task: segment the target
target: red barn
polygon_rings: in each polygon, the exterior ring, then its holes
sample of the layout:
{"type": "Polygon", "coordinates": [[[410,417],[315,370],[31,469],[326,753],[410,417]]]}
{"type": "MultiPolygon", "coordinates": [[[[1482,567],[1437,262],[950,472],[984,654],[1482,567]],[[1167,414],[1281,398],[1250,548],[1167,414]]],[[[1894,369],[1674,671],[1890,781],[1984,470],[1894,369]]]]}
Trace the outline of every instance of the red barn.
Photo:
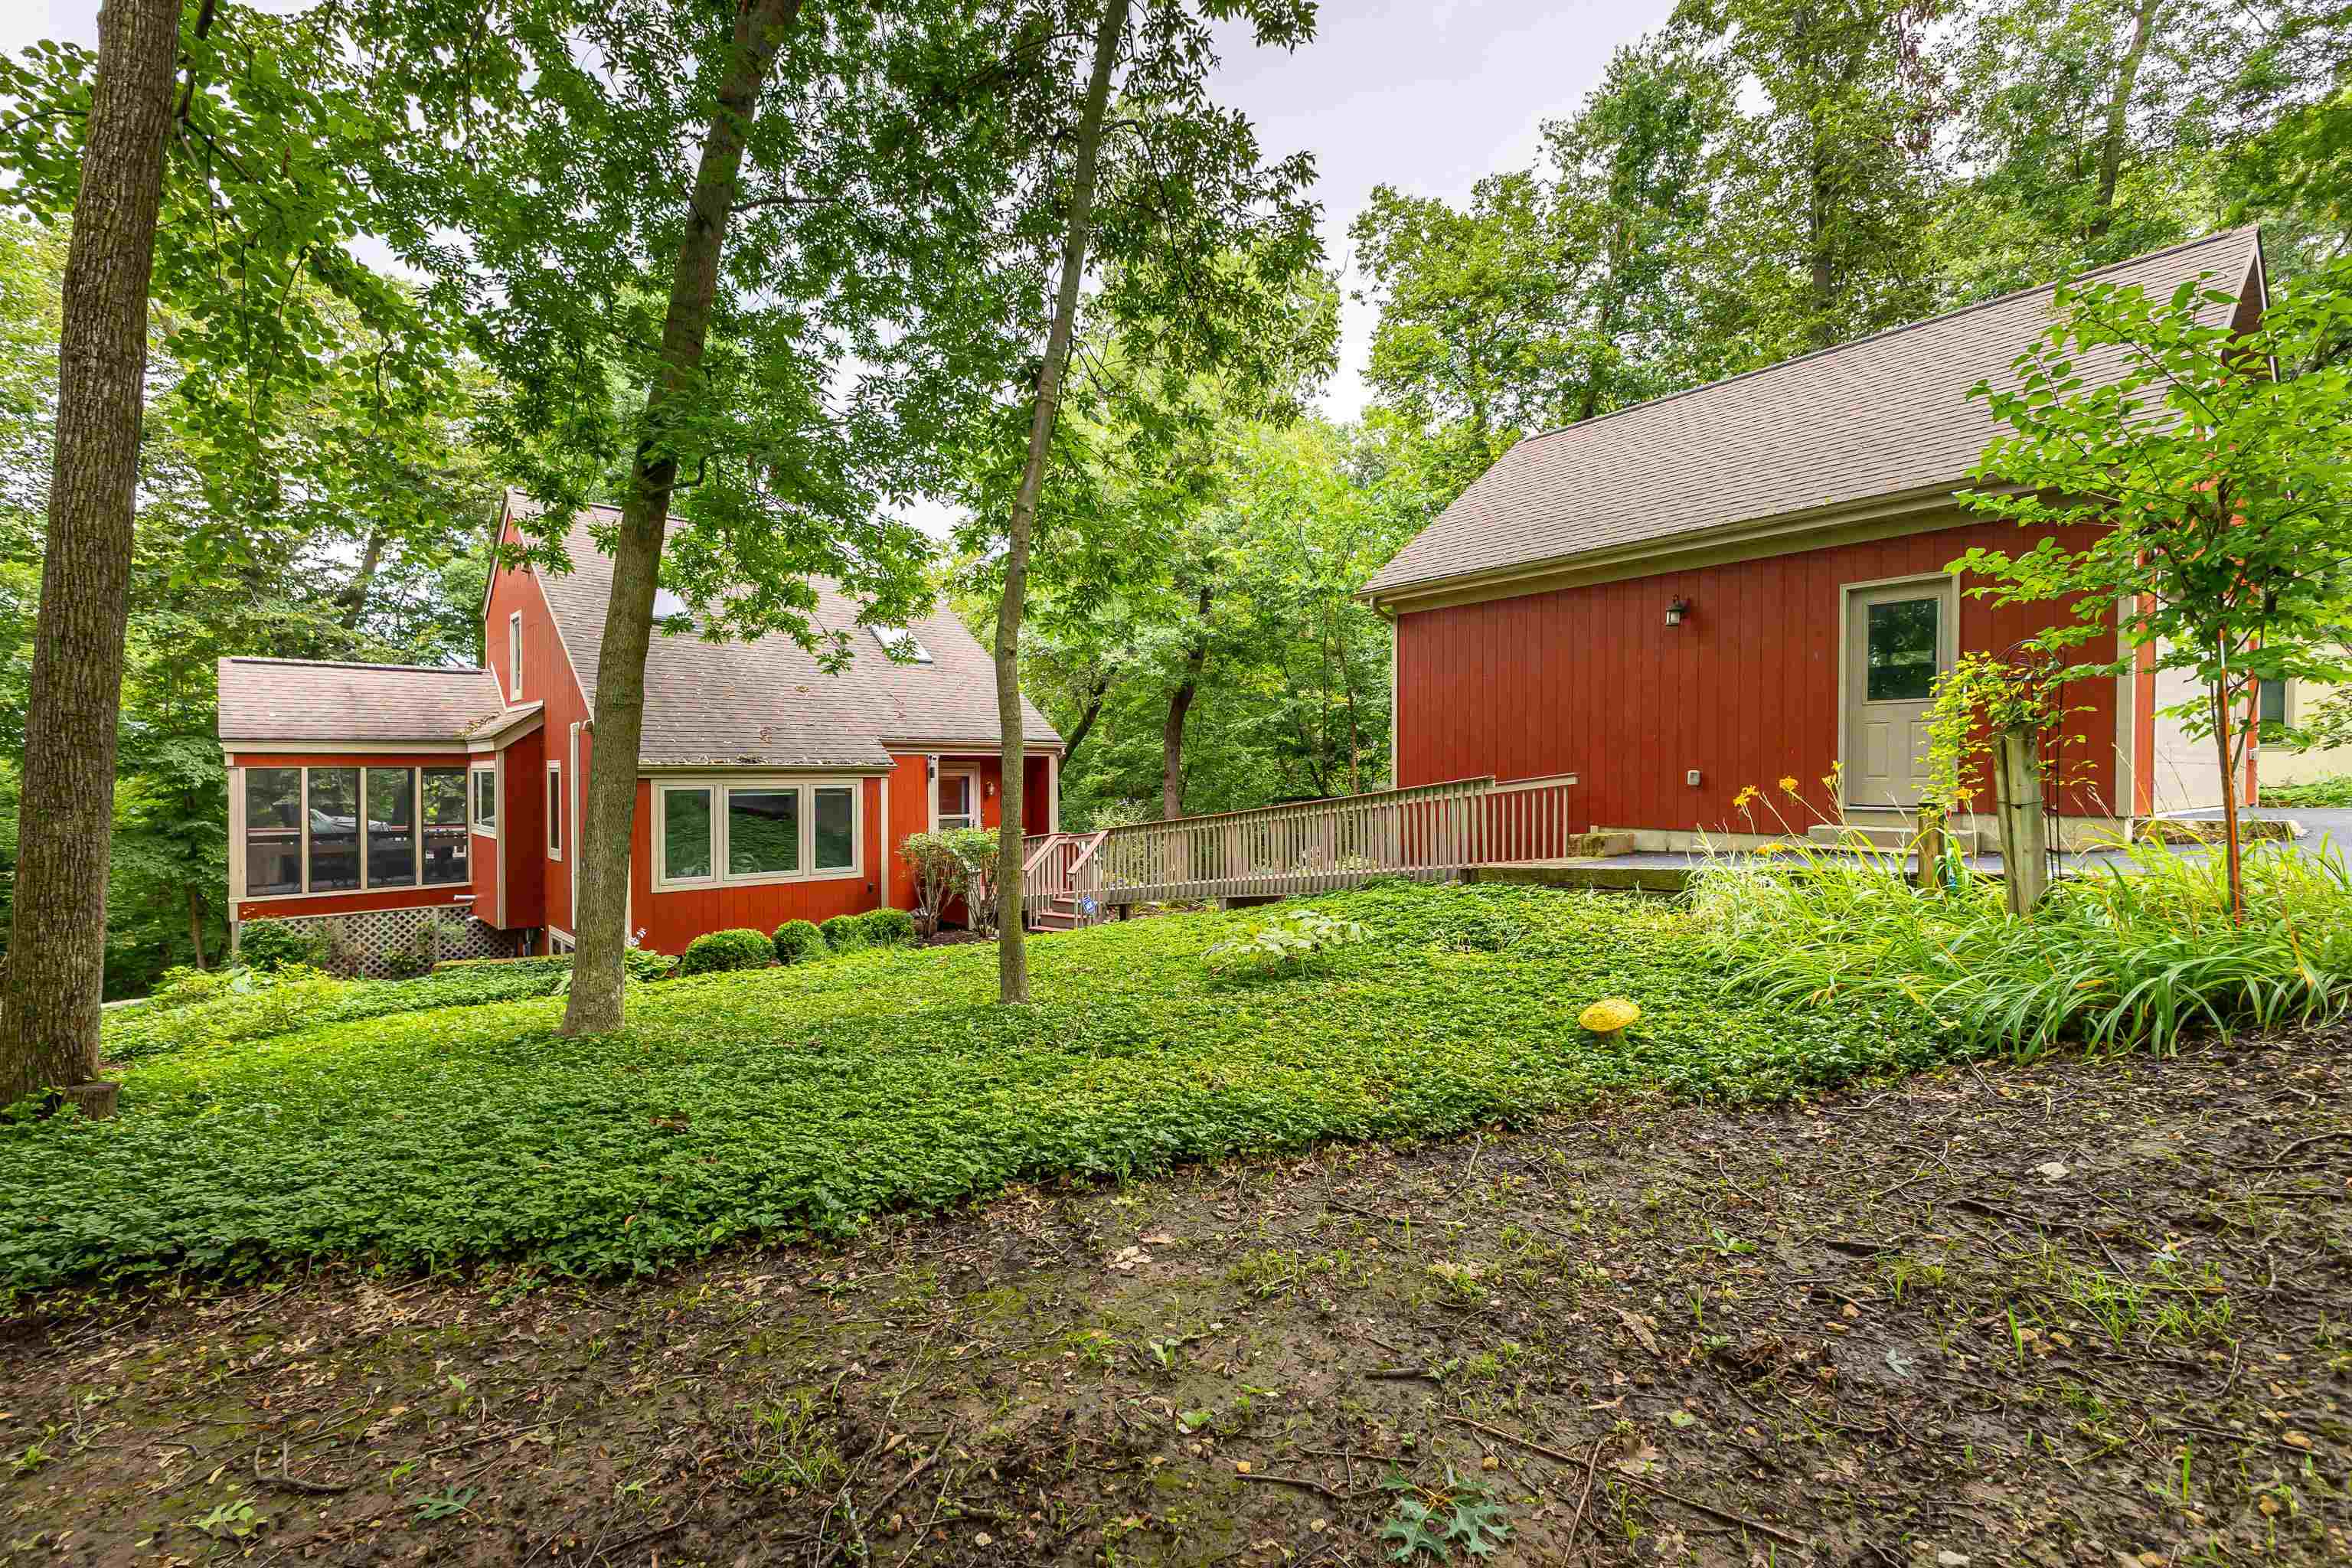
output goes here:
{"type": "MultiPolygon", "coordinates": [[[[1577,824],[1634,833],[1638,848],[1670,849],[1803,831],[1813,822],[1900,825],[1919,800],[1930,686],[1964,649],[1999,652],[2059,619],[2063,607],[1995,606],[1944,568],[1973,545],[2022,549],[2034,538],[2013,523],[1970,515],[1953,498],[1998,426],[1971,386],[2011,380],[2010,365],[2052,320],[2053,288],[2042,286],[1525,439],[1506,454],[1374,576],[1364,595],[1395,622],[1393,781],[1402,787],[1490,773],[1504,780],[1575,773],[1577,824]]],[[[2147,669],[2077,683],[2063,743],[2062,816],[2071,840],[2158,813],[2221,804],[2219,769],[2210,746],[2156,712],[2182,696],[2147,669]]],[[[2198,275],[2237,300],[2235,323],[2251,329],[2263,306],[2263,271],[2256,231],[2246,227],[2091,273],[2162,298],[2198,275]]],[[[2116,357],[2079,355],[2086,378],[2115,372],[2116,357]]]]}
{"type": "MultiPolygon", "coordinates": [[[[502,566],[489,582],[483,608],[486,668],[431,668],[229,658],[219,664],[219,734],[229,773],[231,920],[339,918],[363,951],[393,951],[431,914],[463,915],[468,952],[567,952],[572,941],[574,843],[594,753],[593,715],[611,566],[582,515],[568,535],[569,574],[502,566]]],[[[897,848],[909,834],[946,826],[997,826],[1001,773],[992,658],[950,612],[898,629],[860,626],[855,602],[820,584],[817,624],[850,638],[849,667],[834,675],[785,636],[719,643],[657,630],[648,657],[631,873],[630,924],[644,946],[672,954],[709,931],[913,906],[915,891],[897,848]]],[[[1060,739],[1034,707],[1024,707],[1028,749],[1024,814],[1033,834],[1056,830],[1060,739]]],[[[500,537],[514,540],[520,496],[508,496],[500,537]]]]}

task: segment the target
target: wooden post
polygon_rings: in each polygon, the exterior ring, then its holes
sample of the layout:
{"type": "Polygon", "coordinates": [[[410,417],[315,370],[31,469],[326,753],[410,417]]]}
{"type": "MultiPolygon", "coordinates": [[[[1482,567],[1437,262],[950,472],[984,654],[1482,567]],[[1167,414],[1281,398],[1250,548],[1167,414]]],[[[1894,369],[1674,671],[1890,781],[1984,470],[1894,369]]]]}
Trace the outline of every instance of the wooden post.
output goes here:
{"type": "Polygon", "coordinates": [[[2002,731],[1994,737],[1994,763],[2000,843],[2003,862],[2007,908],[2014,914],[2030,913],[2046,891],[2048,875],[2047,837],[2036,733],[2029,728],[2019,727],[2002,731]]]}
{"type": "Polygon", "coordinates": [[[1916,884],[1921,890],[1934,892],[1940,887],[1941,863],[1946,843],[1944,815],[1940,805],[1924,803],[1918,812],[1916,842],[1916,884]]]}

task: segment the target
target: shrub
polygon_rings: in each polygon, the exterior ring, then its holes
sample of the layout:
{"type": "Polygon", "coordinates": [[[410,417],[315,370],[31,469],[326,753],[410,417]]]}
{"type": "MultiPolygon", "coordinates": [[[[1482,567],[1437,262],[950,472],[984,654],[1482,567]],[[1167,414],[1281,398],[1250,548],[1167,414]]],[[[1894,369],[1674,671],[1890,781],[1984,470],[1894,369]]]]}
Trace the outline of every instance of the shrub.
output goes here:
{"type": "Polygon", "coordinates": [[[2265,806],[2299,808],[2352,808],[2352,773],[2337,773],[2299,784],[2275,784],[2265,783],[2261,785],[2261,804],[2265,806]]]}
{"type": "Polygon", "coordinates": [[[963,891],[971,930],[984,934],[995,934],[999,907],[997,882],[999,839],[996,831],[975,827],[954,829],[943,836],[962,865],[964,873],[963,891]]]}
{"type": "Polygon", "coordinates": [[[913,875],[917,902],[912,917],[915,931],[926,940],[936,933],[945,905],[963,890],[969,875],[950,833],[929,832],[909,835],[901,844],[900,854],[913,875]]]}
{"type": "MultiPolygon", "coordinates": [[[[677,970],[679,960],[676,957],[643,948],[631,946],[624,950],[624,966],[627,978],[642,981],[652,981],[666,978],[677,970]]],[[[558,961],[569,971],[572,960],[567,956],[558,961]]]]}
{"type": "Polygon", "coordinates": [[[714,931],[697,938],[689,944],[679,967],[681,974],[692,974],[766,967],[774,958],[774,946],[771,938],[747,927],[714,931]]]}
{"type": "Polygon", "coordinates": [[[1334,919],[1310,908],[1295,908],[1268,918],[1250,921],[1241,931],[1211,946],[1202,956],[1211,972],[1228,974],[1252,972],[1273,973],[1301,969],[1312,957],[1338,947],[1368,942],[1370,934],[1360,921],[1334,919]]]}
{"type": "Polygon", "coordinates": [[[280,919],[243,922],[239,928],[238,956],[242,963],[265,973],[289,964],[324,970],[332,955],[333,942],[325,927],[301,926],[280,919]]]}
{"type": "Polygon", "coordinates": [[[914,919],[908,911],[885,906],[858,918],[866,939],[871,945],[881,947],[911,945],[917,938],[914,919]]]}
{"type": "Polygon", "coordinates": [[[1725,863],[1704,871],[1692,901],[1744,982],[1771,1004],[1822,1011],[1901,1001],[1925,1006],[1974,1051],[2000,1047],[2028,1060],[2070,1039],[2102,1048],[2170,1048],[2185,1029],[2332,1020],[2352,1010],[2352,877],[2332,847],[2313,854],[2262,843],[2244,859],[2245,921],[2233,923],[2226,863],[2148,845],[2059,882],[2030,916],[2010,914],[1997,879],[1970,878],[1935,892],[1919,892],[1879,864],[1796,848],[1766,866],[1725,863]]]}
{"type": "Polygon", "coordinates": [[[830,951],[824,935],[814,923],[804,920],[791,920],[781,924],[773,933],[772,945],[776,962],[785,964],[817,960],[827,956],[830,951]]]}
{"type": "Polygon", "coordinates": [[[831,952],[837,955],[861,951],[869,945],[861,917],[843,915],[834,917],[822,923],[820,931],[831,952]]]}

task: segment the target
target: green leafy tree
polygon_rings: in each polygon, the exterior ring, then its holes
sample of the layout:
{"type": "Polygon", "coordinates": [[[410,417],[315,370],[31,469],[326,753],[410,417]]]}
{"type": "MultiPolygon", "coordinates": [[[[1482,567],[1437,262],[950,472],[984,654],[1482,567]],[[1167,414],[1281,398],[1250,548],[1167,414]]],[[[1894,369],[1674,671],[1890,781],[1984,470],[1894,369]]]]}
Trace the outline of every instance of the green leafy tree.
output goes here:
{"type": "Polygon", "coordinates": [[[2244,909],[2236,822],[2240,771],[2254,729],[2259,682],[2290,679],[2337,683],[2352,676],[2343,640],[2352,596],[2352,370],[2339,363],[2281,378],[2269,366],[2309,363],[2314,346],[2352,327],[2352,258],[2308,277],[2275,301],[2257,331],[2234,331],[2235,297],[2192,279],[2165,300],[2103,282],[2059,290],[2057,320],[2015,364],[2015,387],[1974,389],[2012,431],[1989,445],[1975,476],[2002,488],[1967,493],[1974,510],[2059,531],[2025,552],[1972,549],[1952,567],[1993,579],[1981,592],[2002,603],[2067,603],[2075,617],[2035,640],[2049,651],[2077,648],[2119,626],[2126,657],[2077,664],[2077,673],[2118,674],[2132,667],[2133,651],[2153,647],[2156,668],[2192,674],[2202,695],[2170,710],[2213,742],[2221,770],[2233,909],[2244,909]],[[2083,367],[2092,358],[2118,367],[2094,379],[2083,367]]]}

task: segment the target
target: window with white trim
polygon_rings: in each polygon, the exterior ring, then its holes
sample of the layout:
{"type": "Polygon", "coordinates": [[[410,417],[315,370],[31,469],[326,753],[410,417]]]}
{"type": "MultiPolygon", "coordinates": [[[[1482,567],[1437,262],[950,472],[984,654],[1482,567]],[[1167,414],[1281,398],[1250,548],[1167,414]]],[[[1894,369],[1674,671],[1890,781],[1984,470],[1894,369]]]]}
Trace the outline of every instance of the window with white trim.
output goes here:
{"type": "Polygon", "coordinates": [[[550,859],[562,860],[563,809],[562,763],[551,762],[546,764],[547,852],[550,859]]]}
{"type": "Polygon", "coordinates": [[[464,884],[470,879],[466,810],[467,769],[462,766],[239,767],[242,810],[232,825],[233,852],[244,860],[244,898],[258,899],[356,890],[464,884]]]}
{"type": "Polygon", "coordinates": [[[772,778],[738,781],[661,780],[655,783],[656,886],[662,889],[850,878],[862,874],[863,789],[859,781],[772,778]]]}
{"type": "Polygon", "coordinates": [[[974,773],[941,772],[937,778],[938,804],[937,825],[940,831],[981,826],[979,808],[979,780],[974,773]]]}
{"type": "Polygon", "coordinates": [[[496,763],[475,765],[471,777],[472,823],[474,832],[495,837],[498,830],[498,779],[496,763]]]}
{"type": "Polygon", "coordinates": [[[521,616],[519,612],[510,614],[508,626],[510,701],[520,702],[522,694],[521,616]]]}

